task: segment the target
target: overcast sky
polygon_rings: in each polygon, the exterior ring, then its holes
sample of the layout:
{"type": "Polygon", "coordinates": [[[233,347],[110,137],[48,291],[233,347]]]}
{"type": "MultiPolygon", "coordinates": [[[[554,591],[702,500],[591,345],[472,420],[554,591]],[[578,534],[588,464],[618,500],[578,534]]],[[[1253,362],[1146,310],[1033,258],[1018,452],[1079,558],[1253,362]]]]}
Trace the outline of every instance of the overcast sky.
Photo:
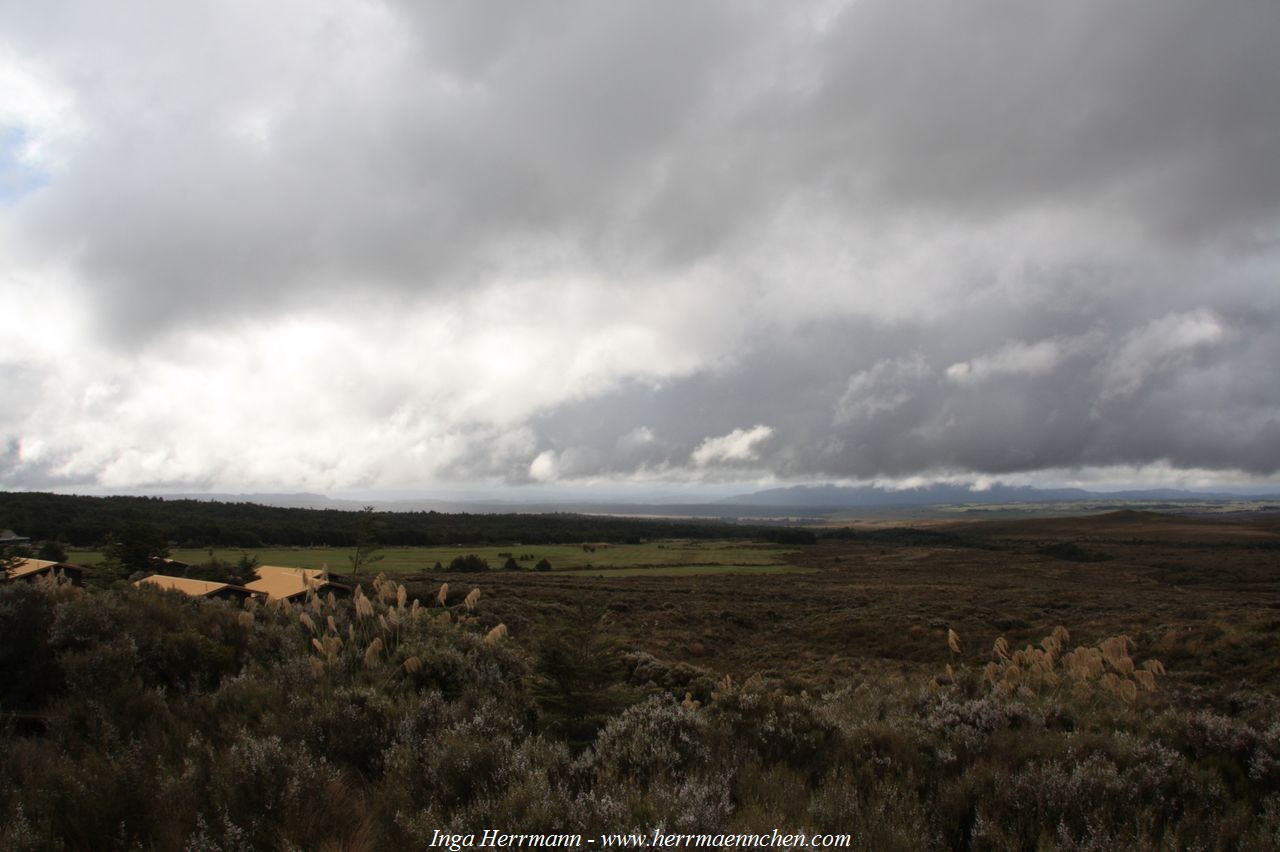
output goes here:
{"type": "Polygon", "coordinates": [[[835,481],[1224,485],[1277,482],[1280,462],[1280,4],[1273,0],[706,2],[74,2],[0,2],[0,487],[78,490],[439,490],[529,485],[667,488],[835,481]]]}

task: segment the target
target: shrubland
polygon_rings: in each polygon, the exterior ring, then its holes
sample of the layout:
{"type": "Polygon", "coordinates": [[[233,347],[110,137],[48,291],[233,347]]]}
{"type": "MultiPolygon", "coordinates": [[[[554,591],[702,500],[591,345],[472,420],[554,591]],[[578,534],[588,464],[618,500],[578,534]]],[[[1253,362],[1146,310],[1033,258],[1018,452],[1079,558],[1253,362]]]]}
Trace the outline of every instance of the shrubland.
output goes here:
{"type": "Polygon", "coordinates": [[[627,647],[607,631],[609,613],[580,607],[514,631],[498,621],[491,592],[455,577],[453,586],[411,588],[379,578],[346,601],[316,594],[297,604],[239,606],[142,588],[86,592],[57,582],[0,586],[0,847],[7,849],[410,849],[426,847],[436,829],[569,832],[798,830],[850,833],[857,849],[1099,849],[1144,848],[1280,849],[1280,702],[1266,691],[1172,692],[1162,664],[1124,635],[1077,642],[1064,627],[1017,650],[1002,638],[989,649],[970,649],[955,631],[934,675],[854,675],[821,684],[731,675],[627,647]]]}

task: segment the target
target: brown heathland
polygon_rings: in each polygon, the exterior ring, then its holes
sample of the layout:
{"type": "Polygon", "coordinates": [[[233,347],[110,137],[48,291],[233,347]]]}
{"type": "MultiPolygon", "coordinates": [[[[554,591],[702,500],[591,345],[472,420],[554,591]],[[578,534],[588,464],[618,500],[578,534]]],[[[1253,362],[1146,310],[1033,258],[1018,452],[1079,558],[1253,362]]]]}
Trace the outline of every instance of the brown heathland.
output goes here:
{"type": "MultiPolygon", "coordinates": [[[[797,550],[789,559],[816,572],[791,575],[597,578],[560,574],[490,572],[483,580],[487,590],[486,618],[506,624],[514,637],[527,636],[585,611],[604,615],[602,630],[625,646],[671,662],[685,662],[737,677],[753,675],[829,683],[866,674],[892,676],[938,671],[949,659],[947,629],[965,638],[965,655],[980,663],[998,635],[1015,646],[1038,641],[1059,625],[1068,625],[1076,639],[1093,642],[1120,633],[1133,637],[1141,654],[1163,659],[1173,679],[1190,685],[1207,681],[1273,682],[1280,673],[1280,540],[1275,519],[1251,522],[1205,520],[1148,513],[1124,512],[1080,518],[936,524],[918,528],[860,531],[850,540],[827,541],[797,550]]],[[[429,599],[446,575],[425,575],[410,581],[412,595],[429,599]]]]}

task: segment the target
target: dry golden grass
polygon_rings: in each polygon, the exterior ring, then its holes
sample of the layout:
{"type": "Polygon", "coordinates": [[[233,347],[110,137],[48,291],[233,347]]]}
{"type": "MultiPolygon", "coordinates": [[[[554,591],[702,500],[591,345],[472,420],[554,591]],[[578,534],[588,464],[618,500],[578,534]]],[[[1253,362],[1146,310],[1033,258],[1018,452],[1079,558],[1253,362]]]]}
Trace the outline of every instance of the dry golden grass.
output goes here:
{"type": "Polygon", "coordinates": [[[357,585],[354,596],[355,611],[358,619],[368,618],[374,616],[374,609],[372,603],[366,596],[362,587],[357,585]]]}
{"type": "MultiPolygon", "coordinates": [[[[346,626],[346,642],[339,635],[339,626],[344,610],[336,608],[324,617],[323,636],[318,618],[312,611],[323,612],[326,603],[312,595],[300,606],[295,605],[287,611],[307,633],[313,654],[308,657],[313,676],[322,677],[337,662],[347,647],[359,656],[366,669],[377,669],[385,660],[394,658],[407,625],[428,619],[437,627],[464,626],[480,621],[479,615],[455,615],[447,609],[440,610],[432,617],[416,597],[411,600],[406,587],[379,575],[371,582],[374,594],[369,597],[359,585],[354,591],[348,612],[355,617],[346,626]]],[[[487,645],[496,644],[510,635],[506,623],[498,623],[485,633],[482,640],[487,645]]],[[[468,613],[473,612],[482,592],[479,588],[473,588],[462,603],[468,613]]],[[[399,665],[405,672],[412,673],[421,669],[422,659],[411,655],[399,665]]],[[[438,595],[439,600],[447,597],[446,584],[438,595]]],[[[244,612],[240,616],[252,618],[252,613],[244,612]]]]}
{"type": "MultiPolygon", "coordinates": [[[[1065,627],[1058,626],[1036,646],[1028,644],[1025,648],[1010,653],[1007,640],[999,636],[992,649],[992,660],[984,666],[983,677],[993,690],[1006,693],[1021,691],[1033,695],[1049,693],[1065,688],[1077,699],[1090,700],[1102,691],[1130,704],[1136,701],[1140,691],[1155,692],[1157,675],[1166,673],[1159,660],[1146,660],[1139,669],[1129,654],[1134,640],[1124,635],[1110,637],[1092,646],[1081,645],[1069,651],[1064,650],[1070,634],[1065,627]]],[[[947,681],[954,680],[954,674],[948,664],[947,681]]]]}
{"type": "Polygon", "coordinates": [[[364,654],[363,660],[366,668],[372,668],[379,664],[383,643],[381,637],[375,637],[370,643],[364,654]]]}
{"type": "Polygon", "coordinates": [[[463,603],[468,612],[473,612],[476,604],[480,596],[480,590],[477,588],[473,588],[464,599],[463,603]]]}

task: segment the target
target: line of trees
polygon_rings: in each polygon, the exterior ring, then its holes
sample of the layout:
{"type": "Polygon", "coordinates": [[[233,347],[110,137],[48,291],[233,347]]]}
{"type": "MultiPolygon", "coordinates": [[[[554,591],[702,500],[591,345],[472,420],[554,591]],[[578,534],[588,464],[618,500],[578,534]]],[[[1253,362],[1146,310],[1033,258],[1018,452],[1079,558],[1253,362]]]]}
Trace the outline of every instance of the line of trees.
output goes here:
{"type": "Polygon", "coordinates": [[[786,544],[812,543],[812,531],[702,520],[635,519],[555,513],[541,514],[448,514],[431,511],[383,512],[273,507],[250,503],[234,503],[151,497],[96,497],[24,492],[0,492],[0,526],[15,529],[34,540],[59,541],[77,547],[99,547],[128,526],[144,525],[156,529],[165,540],[181,547],[331,546],[356,548],[374,538],[379,547],[430,546],[461,544],[627,542],[663,538],[721,539],[764,539],[786,544]]]}

